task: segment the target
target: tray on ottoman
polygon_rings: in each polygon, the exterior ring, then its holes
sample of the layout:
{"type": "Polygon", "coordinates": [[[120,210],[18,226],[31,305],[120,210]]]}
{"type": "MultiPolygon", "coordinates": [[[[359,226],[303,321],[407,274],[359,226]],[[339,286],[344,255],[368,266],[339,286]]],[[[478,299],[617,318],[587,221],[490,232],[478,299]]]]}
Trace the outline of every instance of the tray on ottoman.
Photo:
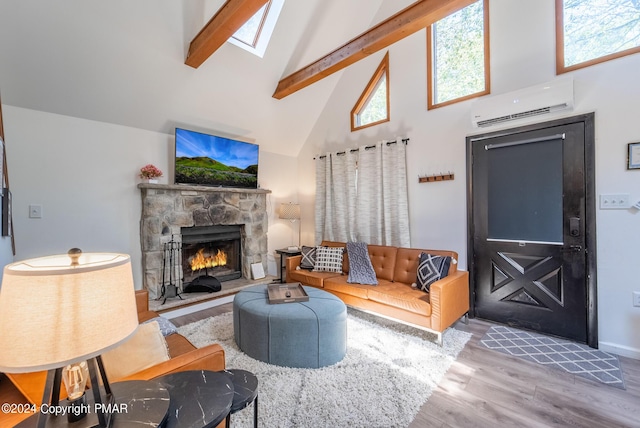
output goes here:
{"type": "Polygon", "coordinates": [[[298,302],[302,302],[309,301],[309,297],[300,283],[286,283],[284,284],[276,284],[268,286],[268,299],[270,304],[274,304],[298,302]]]}

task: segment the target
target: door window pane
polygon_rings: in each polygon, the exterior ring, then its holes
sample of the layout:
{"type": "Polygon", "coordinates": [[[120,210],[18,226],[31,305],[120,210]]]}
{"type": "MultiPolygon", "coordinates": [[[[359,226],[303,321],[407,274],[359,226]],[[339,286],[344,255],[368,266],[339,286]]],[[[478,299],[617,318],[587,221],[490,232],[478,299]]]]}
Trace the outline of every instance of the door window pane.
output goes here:
{"type": "Polygon", "coordinates": [[[493,148],[488,151],[488,239],[523,241],[554,242],[563,243],[563,232],[562,228],[563,210],[562,198],[563,192],[563,152],[561,138],[540,142],[493,148]]]}

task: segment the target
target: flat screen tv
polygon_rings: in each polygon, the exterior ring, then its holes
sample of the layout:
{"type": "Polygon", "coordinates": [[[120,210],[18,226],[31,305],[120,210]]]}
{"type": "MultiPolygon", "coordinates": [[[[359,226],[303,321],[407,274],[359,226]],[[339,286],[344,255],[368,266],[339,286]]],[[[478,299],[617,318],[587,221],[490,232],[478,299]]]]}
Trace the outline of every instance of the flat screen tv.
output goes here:
{"type": "Polygon", "coordinates": [[[178,128],[176,128],[175,137],[175,184],[189,184],[226,187],[258,188],[258,169],[259,145],[178,128]]]}

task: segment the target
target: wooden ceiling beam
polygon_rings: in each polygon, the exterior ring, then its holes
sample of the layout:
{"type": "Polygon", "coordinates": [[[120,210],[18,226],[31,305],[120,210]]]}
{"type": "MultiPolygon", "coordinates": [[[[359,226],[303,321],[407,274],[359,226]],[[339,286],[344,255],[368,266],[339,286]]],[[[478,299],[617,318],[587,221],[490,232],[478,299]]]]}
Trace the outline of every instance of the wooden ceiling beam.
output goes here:
{"type": "Polygon", "coordinates": [[[380,23],[320,59],[280,80],[273,97],[277,99],[281,99],[322,79],[380,50],[385,48],[406,37],[475,2],[477,0],[420,0],[380,23]]]}
{"type": "Polygon", "coordinates": [[[228,40],[233,34],[257,12],[260,8],[266,4],[270,0],[227,0],[226,2],[196,36],[191,42],[185,64],[196,69],[228,40]]]}

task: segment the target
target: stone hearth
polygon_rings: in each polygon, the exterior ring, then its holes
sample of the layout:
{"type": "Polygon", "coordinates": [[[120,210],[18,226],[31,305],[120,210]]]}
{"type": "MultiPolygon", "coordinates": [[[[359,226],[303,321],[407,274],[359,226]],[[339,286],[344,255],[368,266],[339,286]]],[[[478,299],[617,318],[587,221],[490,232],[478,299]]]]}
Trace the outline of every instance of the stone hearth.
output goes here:
{"type": "Polygon", "coordinates": [[[241,246],[242,274],[244,278],[251,279],[250,264],[261,263],[267,272],[267,241],[268,219],[266,211],[266,196],[271,191],[260,189],[244,189],[197,186],[150,184],[144,183],[138,185],[142,193],[141,238],[143,277],[143,284],[152,299],[158,298],[161,294],[163,245],[172,239],[181,241],[181,228],[197,226],[242,225],[242,242],[241,246]]]}

